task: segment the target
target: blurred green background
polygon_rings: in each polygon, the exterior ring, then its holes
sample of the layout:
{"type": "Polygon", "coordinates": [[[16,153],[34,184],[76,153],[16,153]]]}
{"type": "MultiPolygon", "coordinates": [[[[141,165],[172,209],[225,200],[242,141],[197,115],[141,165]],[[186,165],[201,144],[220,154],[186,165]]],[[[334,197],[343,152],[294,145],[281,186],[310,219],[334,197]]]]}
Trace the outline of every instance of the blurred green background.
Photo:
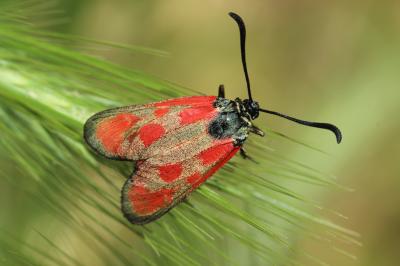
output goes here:
{"type": "MultiPolygon", "coordinates": [[[[54,21],[48,25],[46,15],[37,14],[32,22],[50,30],[101,40],[148,47],[166,51],[169,55],[162,58],[142,54],[131,54],[124,50],[93,47],[89,44],[77,43],[71,45],[80,50],[147,73],[206,94],[215,95],[219,84],[224,83],[228,98],[246,97],[244,77],[240,60],[238,28],[226,14],[231,10],[243,16],[247,27],[247,60],[254,96],[263,107],[305,119],[335,123],[342,131],[344,136],[341,144],[337,145],[331,135],[327,132],[300,126],[278,118],[263,115],[256,123],[260,127],[266,126],[310,145],[326,151],[328,155],[307,150],[300,146],[271,139],[268,145],[292,158],[336,175],[339,183],[352,188],[353,192],[300,185],[297,189],[323,206],[343,214],[347,219],[328,212],[314,213],[360,233],[363,246],[334,243],[358,259],[337,255],[327,248],[300,236],[295,241],[295,245],[321,257],[329,265],[397,265],[400,260],[400,144],[397,138],[400,128],[400,72],[400,2],[395,0],[311,1],[304,0],[268,1],[173,0],[167,1],[101,0],[62,0],[55,6],[62,13],[50,14],[54,21]]],[[[0,197],[3,209],[11,196],[3,192],[0,197]]],[[[296,260],[306,263],[306,258],[299,254],[296,260]]]]}

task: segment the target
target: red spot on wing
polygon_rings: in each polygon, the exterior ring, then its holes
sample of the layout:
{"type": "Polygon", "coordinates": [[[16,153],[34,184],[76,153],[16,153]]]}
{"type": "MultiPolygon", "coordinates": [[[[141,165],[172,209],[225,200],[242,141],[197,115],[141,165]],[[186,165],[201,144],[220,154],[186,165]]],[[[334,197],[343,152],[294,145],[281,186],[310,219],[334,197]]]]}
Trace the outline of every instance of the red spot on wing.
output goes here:
{"type": "Polygon", "coordinates": [[[201,179],[201,175],[198,173],[196,173],[186,178],[186,180],[188,183],[193,185],[194,184],[200,179],[201,179]]]}
{"type": "Polygon", "coordinates": [[[212,103],[217,98],[214,96],[194,96],[190,97],[186,97],[173,99],[167,100],[153,104],[157,107],[166,106],[187,105],[196,105],[202,103],[208,103],[206,102],[212,103]]]}
{"type": "Polygon", "coordinates": [[[210,148],[200,153],[199,156],[200,159],[204,165],[209,165],[216,162],[225,156],[234,149],[234,146],[232,142],[227,142],[226,144],[222,144],[218,145],[216,144],[210,148]]]}
{"type": "Polygon", "coordinates": [[[241,147],[234,147],[232,143],[231,145],[220,145],[223,146],[230,146],[231,148],[230,150],[225,153],[222,157],[220,157],[218,162],[207,172],[202,176],[197,173],[187,178],[187,181],[192,185],[192,189],[195,189],[203,183],[211,176],[220,168],[233,157],[240,148],[241,147]]]}
{"type": "Polygon", "coordinates": [[[97,126],[96,137],[102,144],[104,148],[107,152],[116,154],[119,148],[125,137],[126,131],[135,125],[140,119],[140,118],[132,114],[119,114],[114,117],[110,118],[100,122],[97,126]]]}
{"type": "Polygon", "coordinates": [[[159,118],[160,117],[164,116],[165,114],[169,112],[169,108],[159,108],[154,111],[154,115],[159,118]]]}
{"type": "Polygon", "coordinates": [[[207,106],[197,107],[190,108],[187,108],[183,110],[179,113],[180,119],[182,125],[193,123],[199,120],[204,119],[208,119],[214,114],[216,114],[217,110],[211,105],[207,106]]]}
{"type": "Polygon", "coordinates": [[[134,211],[135,212],[140,215],[147,215],[152,214],[160,209],[165,208],[172,203],[173,199],[173,193],[174,193],[173,189],[161,189],[157,191],[153,192],[146,188],[142,186],[137,185],[132,187],[128,194],[130,200],[134,211]]]}
{"type": "MultiPolygon", "coordinates": [[[[206,179],[212,175],[221,167],[227,162],[239,151],[240,147],[233,147],[233,149],[221,160],[215,165],[206,173],[204,177],[206,178],[206,179]]],[[[233,144],[231,145],[233,146],[233,144]]]]}
{"type": "Polygon", "coordinates": [[[161,166],[158,168],[159,172],[159,175],[162,180],[168,183],[169,183],[175,180],[181,175],[182,171],[182,165],[178,163],[179,164],[171,164],[163,166],[161,166]]]}
{"type": "Polygon", "coordinates": [[[158,124],[150,123],[152,124],[147,124],[141,127],[138,132],[139,136],[143,143],[145,147],[147,147],[160,138],[164,135],[165,131],[164,127],[158,124]]]}

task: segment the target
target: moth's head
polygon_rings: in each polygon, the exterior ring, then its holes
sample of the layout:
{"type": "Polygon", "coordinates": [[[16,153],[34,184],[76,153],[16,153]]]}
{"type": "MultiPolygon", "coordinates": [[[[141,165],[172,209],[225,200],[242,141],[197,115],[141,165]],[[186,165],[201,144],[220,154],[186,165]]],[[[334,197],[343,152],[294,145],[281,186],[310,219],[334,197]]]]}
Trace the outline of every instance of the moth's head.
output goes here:
{"type": "Polygon", "coordinates": [[[246,111],[249,115],[252,120],[256,119],[259,115],[259,110],[260,108],[258,102],[249,99],[245,99],[244,101],[243,99],[243,105],[246,111]]]}

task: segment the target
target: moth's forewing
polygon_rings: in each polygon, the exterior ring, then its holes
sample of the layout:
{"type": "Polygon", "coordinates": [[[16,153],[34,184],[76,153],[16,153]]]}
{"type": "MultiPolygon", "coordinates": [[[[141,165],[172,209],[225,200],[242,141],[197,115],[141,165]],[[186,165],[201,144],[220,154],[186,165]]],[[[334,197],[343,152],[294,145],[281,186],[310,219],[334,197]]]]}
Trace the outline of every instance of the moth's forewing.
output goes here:
{"type": "MultiPolygon", "coordinates": [[[[128,160],[137,160],[144,159],[139,156],[150,144],[164,135],[168,130],[172,130],[180,126],[179,121],[179,115],[194,117],[192,116],[196,114],[191,113],[191,108],[195,106],[210,107],[215,99],[215,96],[195,96],[174,99],[143,105],[137,105],[110,109],[97,113],[87,120],[84,126],[84,138],[91,148],[101,155],[111,159],[128,160]],[[137,136],[141,137],[138,142],[133,143],[137,136]]],[[[203,114],[197,114],[198,117],[203,114]]]]}
{"type": "Polygon", "coordinates": [[[136,132],[142,123],[151,119],[152,113],[152,108],[144,105],[137,105],[135,106],[130,106],[110,109],[95,114],[87,120],[84,126],[84,137],[89,146],[99,154],[108,158],[122,160],[126,159],[122,145],[131,132],[136,132]]]}

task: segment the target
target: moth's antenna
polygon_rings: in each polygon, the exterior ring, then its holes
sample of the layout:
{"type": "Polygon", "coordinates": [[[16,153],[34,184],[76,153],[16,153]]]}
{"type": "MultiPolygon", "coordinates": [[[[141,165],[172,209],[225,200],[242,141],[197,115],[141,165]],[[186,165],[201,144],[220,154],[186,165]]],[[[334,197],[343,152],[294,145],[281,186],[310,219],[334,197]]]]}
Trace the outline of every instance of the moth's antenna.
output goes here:
{"type": "Polygon", "coordinates": [[[246,80],[247,87],[249,100],[252,101],[252,99],[250,87],[250,82],[247,69],[246,60],[245,48],[246,30],[245,25],[241,17],[235,13],[231,12],[229,14],[237,23],[239,28],[240,34],[241,55],[242,62],[245,76],[246,80]]]}
{"type": "Polygon", "coordinates": [[[285,115],[277,112],[259,108],[259,111],[282,117],[300,124],[307,126],[329,130],[335,134],[338,145],[341,142],[342,138],[342,134],[340,130],[334,125],[327,123],[311,122],[302,120],[285,115]]]}

